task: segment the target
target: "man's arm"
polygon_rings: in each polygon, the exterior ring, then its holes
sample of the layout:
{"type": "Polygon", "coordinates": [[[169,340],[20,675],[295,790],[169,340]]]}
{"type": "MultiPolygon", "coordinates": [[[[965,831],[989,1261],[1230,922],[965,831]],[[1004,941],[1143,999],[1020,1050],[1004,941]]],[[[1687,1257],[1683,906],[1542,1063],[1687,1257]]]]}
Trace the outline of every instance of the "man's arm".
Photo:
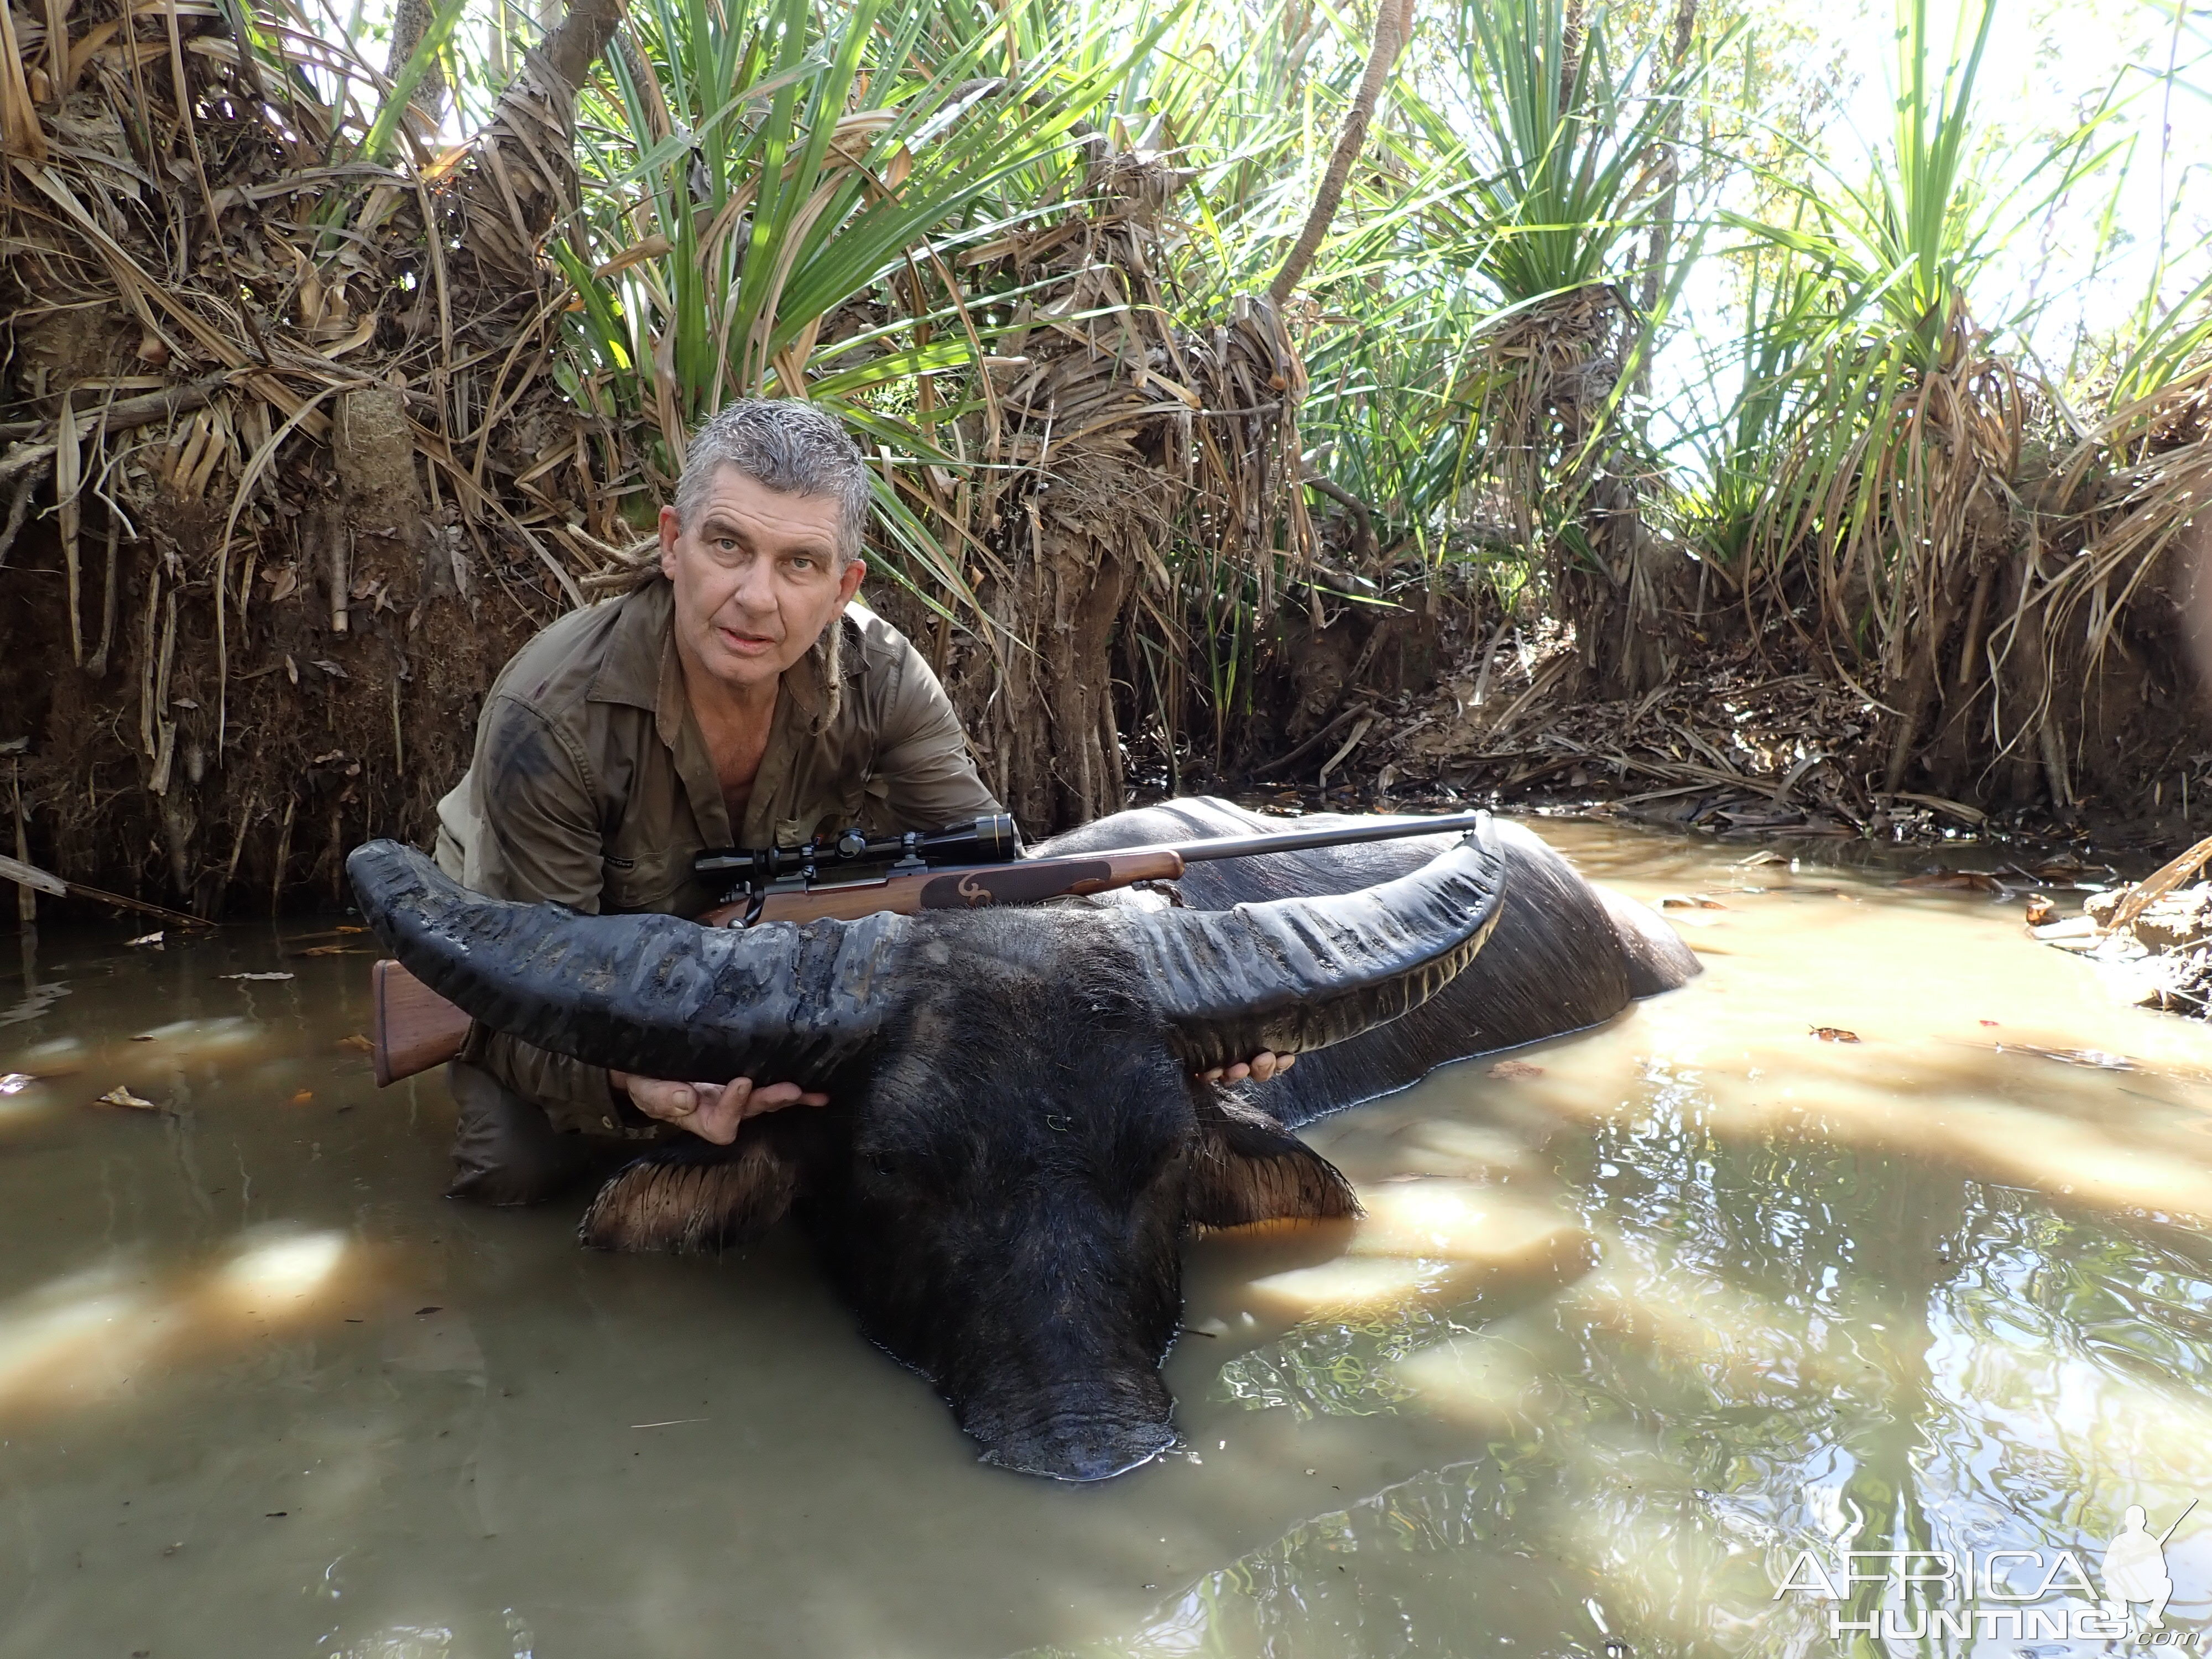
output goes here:
{"type": "MultiPolygon", "coordinates": [[[[585,758],[561,739],[559,732],[525,704],[497,698],[479,731],[477,762],[471,769],[472,805],[479,823],[469,884],[490,896],[524,902],[556,902],[584,914],[599,913],[604,878],[603,840],[585,758]]],[[[675,1124],[719,1145],[733,1141],[742,1119],[794,1103],[823,1104],[827,1097],[787,1084],[755,1085],[750,1079],[691,1082],[651,1079],[616,1073],[556,1054],[475,1024],[460,1057],[483,1067],[507,1086],[544,1107],[556,1128],[599,1133],[640,1119],[629,1111],[675,1124]]]]}
{"type": "Polygon", "coordinates": [[[888,822],[903,830],[934,830],[1002,810],[983,784],[970,754],[965,733],[939,679],[911,643],[902,641],[905,654],[886,713],[869,788],[883,796],[888,822]]]}
{"type": "MultiPolygon", "coordinates": [[[[556,902],[587,915],[599,913],[604,871],[602,840],[585,762],[534,709],[510,698],[495,696],[481,725],[471,773],[471,805],[478,826],[467,876],[468,884],[491,897],[525,902],[556,902]]],[[[473,1027],[461,1058],[481,1066],[514,1091],[544,1106],[556,1128],[603,1133],[619,1121],[620,1112],[606,1070],[532,1047],[478,1025],[473,1027]]]]}

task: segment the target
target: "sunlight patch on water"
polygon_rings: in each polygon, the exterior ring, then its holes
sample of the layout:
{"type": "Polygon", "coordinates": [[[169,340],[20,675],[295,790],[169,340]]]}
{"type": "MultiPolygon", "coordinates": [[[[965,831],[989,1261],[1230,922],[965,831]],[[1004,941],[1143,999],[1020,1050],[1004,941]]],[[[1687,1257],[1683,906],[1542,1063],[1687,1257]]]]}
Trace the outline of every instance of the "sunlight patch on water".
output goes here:
{"type": "Polygon", "coordinates": [[[1526,1346],[1511,1334],[1494,1330],[1462,1335],[1421,1350],[1396,1363],[1390,1373],[1432,1413],[1465,1422],[1498,1425],[1528,1420],[1547,1402],[1537,1361],[1526,1346]]]}
{"type": "Polygon", "coordinates": [[[270,1226],[254,1230],[240,1239],[225,1260],[194,1270],[162,1270],[119,1261],[63,1276],[0,1305],[0,1412],[42,1412],[93,1405],[135,1382],[171,1376],[179,1365],[228,1349],[240,1320],[251,1320],[257,1333],[311,1312],[348,1255],[348,1238],[342,1233],[270,1226]]]}
{"type": "Polygon", "coordinates": [[[0,1409],[26,1402],[46,1403],[76,1395],[100,1393],[115,1385],[160,1335],[155,1299],[118,1264],[70,1274],[0,1306],[0,1409]]]}
{"type": "Polygon", "coordinates": [[[1314,1267],[1291,1270],[1252,1280],[1247,1290],[1253,1306],[1272,1316],[1298,1321],[1323,1317],[1336,1320],[1395,1310],[1416,1302],[1437,1300],[1460,1288],[1471,1275],[1462,1263],[1419,1259],[1346,1257],[1314,1267]]]}
{"type": "Polygon", "coordinates": [[[296,1310],[325,1285],[346,1253],[347,1236],[333,1231],[301,1232],[274,1227],[247,1237],[234,1256],[217,1271],[210,1286],[216,1298],[238,1312],[261,1316],[296,1310]]]}
{"type": "Polygon", "coordinates": [[[1366,1213],[1358,1222],[1349,1247],[1352,1256],[1444,1260],[1506,1272],[1542,1270],[1565,1256],[1581,1253],[1587,1237],[1555,1207],[1461,1181],[1426,1179],[1363,1187],[1358,1194],[1366,1213]]]}

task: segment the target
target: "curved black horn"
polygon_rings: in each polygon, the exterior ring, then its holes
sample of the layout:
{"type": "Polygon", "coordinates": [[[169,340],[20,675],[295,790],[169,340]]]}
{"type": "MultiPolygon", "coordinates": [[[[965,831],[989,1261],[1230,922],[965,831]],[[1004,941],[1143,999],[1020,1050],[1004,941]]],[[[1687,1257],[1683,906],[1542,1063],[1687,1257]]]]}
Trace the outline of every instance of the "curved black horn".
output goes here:
{"type": "Polygon", "coordinates": [[[739,1075],[817,1086],[874,1037],[890,979],[885,968],[905,939],[907,918],[883,914],[854,922],[767,923],[747,930],[713,928],[665,915],[584,915],[557,905],[491,901],[459,887],[419,851],[385,840],[358,847],[346,866],[368,922],[408,970],[485,1025],[530,1044],[587,1062],[653,1077],[718,1083],[739,1075]]]}
{"type": "Polygon", "coordinates": [[[1228,911],[1171,909],[1146,915],[1132,930],[1133,940],[1168,1020],[1177,1056],[1194,1071],[1232,1064],[1267,1048],[1285,1054],[1324,1047],[1398,1017],[1431,998],[1474,957],[1496,923],[1504,885],[1504,857],[1488,820],[1420,870],[1390,882],[1343,895],[1241,904],[1228,911]]]}

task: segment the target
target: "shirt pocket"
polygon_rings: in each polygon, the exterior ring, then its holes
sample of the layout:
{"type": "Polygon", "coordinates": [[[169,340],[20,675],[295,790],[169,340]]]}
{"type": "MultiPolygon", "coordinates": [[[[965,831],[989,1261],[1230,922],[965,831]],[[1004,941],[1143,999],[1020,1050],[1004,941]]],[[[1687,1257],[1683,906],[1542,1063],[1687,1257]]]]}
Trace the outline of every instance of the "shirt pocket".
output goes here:
{"type": "Polygon", "coordinates": [[[603,861],[602,911],[605,913],[675,913],[678,898],[692,882],[691,857],[660,848],[627,854],[614,850],[603,861]]]}

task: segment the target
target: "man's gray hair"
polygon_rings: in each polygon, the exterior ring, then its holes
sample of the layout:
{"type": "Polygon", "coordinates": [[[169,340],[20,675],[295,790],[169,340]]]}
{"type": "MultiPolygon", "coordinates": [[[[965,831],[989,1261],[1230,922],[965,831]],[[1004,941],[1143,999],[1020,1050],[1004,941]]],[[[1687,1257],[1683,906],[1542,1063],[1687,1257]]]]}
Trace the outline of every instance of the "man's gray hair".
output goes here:
{"type": "Polygon", "coordinates": [[[871,478],[861,454],[836,415],[798,398],[747,398],[727,403],[700,428],[691,441],[673,499],[677,514],[686,532],[693,527],[717,471],[726,465],[771,490],[792,495],[829,497],[839,504],[839,562],[860,553],[871,499],[871,478]]]}

